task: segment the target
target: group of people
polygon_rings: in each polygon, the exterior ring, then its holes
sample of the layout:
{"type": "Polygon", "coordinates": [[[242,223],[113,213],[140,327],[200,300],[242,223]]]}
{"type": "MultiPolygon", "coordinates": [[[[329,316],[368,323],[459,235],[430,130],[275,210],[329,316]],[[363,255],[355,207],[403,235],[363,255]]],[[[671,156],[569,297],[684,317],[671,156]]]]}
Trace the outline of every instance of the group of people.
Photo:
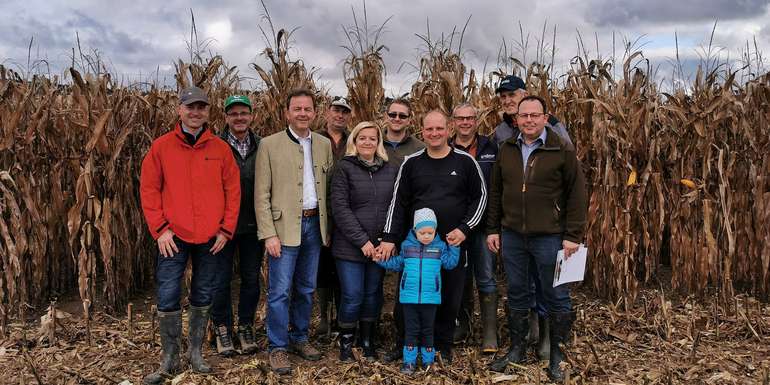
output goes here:
{"type": "Polygon", "coordinates": [[[224,103],[226,125],[218,138],[208,125],[209,101],[204,91],[193,86],[179,92],[178,122],[172,130],[154,141],[142,164],[140,180],[141,203],[150,232],[159,248],[156,271],[158,315],[162,354],[160,368],[143,379],[146,384],[159,384],[181,369],[182,322],[181,283],[188,259],[192,266],[188,316],[189,329],[186,359],[196,373],[212,372],[201,353],[209,320],[213,326],[217,352],[223,356],[256,351],[254,319],[260,293],[259,278],[263,257],[268,259],[266,328],[269,366],[278,374],[292,373],[289,352],[314,362],[323,356],[308,337],[315,292],[320,312],[319,331],[328,333],[335,323],[339,334],[339,360],[350,361],[356,344],[368,360],[377,359],[378,326],[383,304],[383,281],[386,269],[399,272],[394,316],[397,341],[382,359],[389,361],[401,360],[404,374],[433,364],[437,351],[446,363],[451,363],[453,346],[467,336],[473,307],[473,279],[477,285],[483,331],[482,352],[494,354],[498,350],[497,321],[496,253],[501,256],[507,279],[507,310],[510,349],[491,363],[490,370],[501,371],[525,360],[530,326],[540,326],[540,354],[549,360],[548,375],[555,380],[562,379],[563,344],[567,342],[574,315],[567,286],[551,287],[558,249],[571,256],[583,238],[587,207],[584,177],[566,128],[548,113],[545,100],[527,94],[523,79],[508,75],[496,89],[504,114],[492,138],[478,133],[477,110],[471,103],[455,106],[449,115],[439,110],[427,112],[420,123],[422,141],[410,133],[413,112],[407,99],[395,99],[386,106],[384,130],[374,122],[360,122],[348,133],[352,109],[345,98],[334,97],[325,112],[326,127],[318,132],[311,131],[317,104],[314,93],[305,89],[292,90],[285,101],[286,128],[262,139],[250,130],[255,113],[247,96],[233,94],[224,103]],[[237,253],[240,273],[240,294],[235,327],[230,294],[234,259],[237,253]],[[330,318],[332,303],[336,304],[336,322],[330,318]]]}

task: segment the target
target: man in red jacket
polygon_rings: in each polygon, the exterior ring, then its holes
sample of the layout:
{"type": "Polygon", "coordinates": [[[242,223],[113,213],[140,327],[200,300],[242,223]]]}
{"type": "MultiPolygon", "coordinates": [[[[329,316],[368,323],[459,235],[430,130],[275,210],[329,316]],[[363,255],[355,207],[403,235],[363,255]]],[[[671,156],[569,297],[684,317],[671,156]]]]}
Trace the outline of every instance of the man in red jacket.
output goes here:
{"type": "Polygon", "coordinates": [[[207,373],[212,370],[202,358],[201,349],[212,299],[216,266],[215,256],[233,235],[237,223],[240,201],[240,175],[229,145],[213,134],[207,127],[209,103],[204,91],[196,87],[185,88],[179,95],[178,121],[174,129],[154,141],[142,164],[140,180],[141,205],[151,234],[158,244],[159,252],[156,271],[158,311],[162,350],[160,369],[145,377],[144,384],[159,384],[180,369],[180,339],[182,332],[181,303],[181,284],[188,258],[192,258],[192,276],[190,292],[188,357],[193,371],[207,373]]]}

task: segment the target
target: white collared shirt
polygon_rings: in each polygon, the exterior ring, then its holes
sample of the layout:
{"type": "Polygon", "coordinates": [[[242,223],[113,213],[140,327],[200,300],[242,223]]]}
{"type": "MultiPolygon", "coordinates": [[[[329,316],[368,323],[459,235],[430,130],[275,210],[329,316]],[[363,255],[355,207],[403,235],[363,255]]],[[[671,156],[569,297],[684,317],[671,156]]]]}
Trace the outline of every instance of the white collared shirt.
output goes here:
{"type": "Polygon", "coordinates": [[[318,203],[315,179],[313,170],[312,147],[311,138],[312,134],[308,130],[308,136],[304,138],[299,137],[289,125],[289,133],[298,141],[302,148],[303,154],[303,164],[302,168],[303,172],[303,193],[302,206],[303,210],[311,209],[315,209],[318,207],[318,203]]]}

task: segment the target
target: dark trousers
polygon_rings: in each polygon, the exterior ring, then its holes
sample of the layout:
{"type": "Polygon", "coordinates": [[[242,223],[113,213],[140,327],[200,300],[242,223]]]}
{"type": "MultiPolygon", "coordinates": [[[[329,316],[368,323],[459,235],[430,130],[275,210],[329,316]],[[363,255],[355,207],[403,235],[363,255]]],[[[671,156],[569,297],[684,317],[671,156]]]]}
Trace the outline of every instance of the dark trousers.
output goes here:
{"type": "Polygon", "coordinates": [[[338,295],[340,287],[340,284],[337,270],[336,261],[331,252],[331,248],[324,246],[321,249],[318,265],[317,288],[326,288],[334,290],[338,295]]]}
{"type": "Polygon", "coordinates": [[[430,304],[402,304],[405,330],[404,342],[404,346],[410,346],[433,347],[434,341],[434,326],[435,318],[437,313],[438,305],[430,304]]]}
{"type": "Polygon", "coordinates": [[[164,312],[173,312],[181,309],[180,301],[182,281],[189,257],[192,261],[192,275],[189,300],[192,306],[203,307],[211,304],[214,287],[214,281],[217,263],[217,258],[221,257],[221,253],[214,255],[208,250],[214,245],[215,237],[206,243],[196,244],[185,242],[174,235],[173,239],[179,251],[168,257],[164,257],[158,254],[156,273],[158,310],[164,312]]]}
{"type": "Polygon", "coordinates": [[[435,345],[438,351],[448,352],[452,350],[455,322],[461,306],[466,276],[467,252],[463,244],[460,254],[460,259],[457,266],[454,269],[441,271],[442,289],[441,303],[437,310],[435,326],[435,345]]]}
{"type": "Polygon", "coordinates": [[[212,306],[211,317],[214,325],[226,325],[229,329],[233,324],[231,289],[234,256],[237,252],[239,258],[240,284],[240,291],[238,307],[238,325],[246,326],[253,325],[255,315],[260,295],[260,285],[259,278],[263,256],[263,247],[256,233],[237,235],[225,245],[217,259],[218,265],[216,276],[216,286],[212,306]]]}

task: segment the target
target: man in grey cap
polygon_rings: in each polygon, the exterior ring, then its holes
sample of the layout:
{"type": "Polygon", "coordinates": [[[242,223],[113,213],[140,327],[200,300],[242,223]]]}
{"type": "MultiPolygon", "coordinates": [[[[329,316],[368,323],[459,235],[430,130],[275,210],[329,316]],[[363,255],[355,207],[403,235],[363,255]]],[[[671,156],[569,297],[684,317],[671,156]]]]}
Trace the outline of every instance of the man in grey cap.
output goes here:
{"type": "MultiPolygon", "coordinates": [[[[334,322],[329,316],[329,304],[333,302],[339,306],[340,300],[340,289],[334,257],[332,256],[330,247],[322,246],[319,262],[316,292],[320,318],[316,334],[321,335],[330,335],[334,322]]],[[[317,132],[330,140],[335,163],[345,155],[348,136],[347,130],[351,119],[351,108],[346,98],[336,95],[332,100],[325,114],[326,127],[317,132]]]]}
{"type": "Polygon", "coordinates": [[[173,129],[153,142],[142,163],[140,178],[140,195],[143,212],[151,235],[157,242],[159,252],[156,269],[158,313],[162,352],[160,369],[144,378],[144,384],[160,384],[180,370],[180,356],[182,328],[181,286],[188,259],[192,261],[192,275],[189,300],[189,339],[187,356],[194,372],[209,373],[211,369],[202,357],[201,351],[212,300],[217,255],[233,235],[237,224],[241,195],[239,171],[229,145],[214,135],[207,127],[209,112],[209,101],[204,91],[196,87],[189,87],[180,92],[178,109],[179,120],[173,129]]]}

